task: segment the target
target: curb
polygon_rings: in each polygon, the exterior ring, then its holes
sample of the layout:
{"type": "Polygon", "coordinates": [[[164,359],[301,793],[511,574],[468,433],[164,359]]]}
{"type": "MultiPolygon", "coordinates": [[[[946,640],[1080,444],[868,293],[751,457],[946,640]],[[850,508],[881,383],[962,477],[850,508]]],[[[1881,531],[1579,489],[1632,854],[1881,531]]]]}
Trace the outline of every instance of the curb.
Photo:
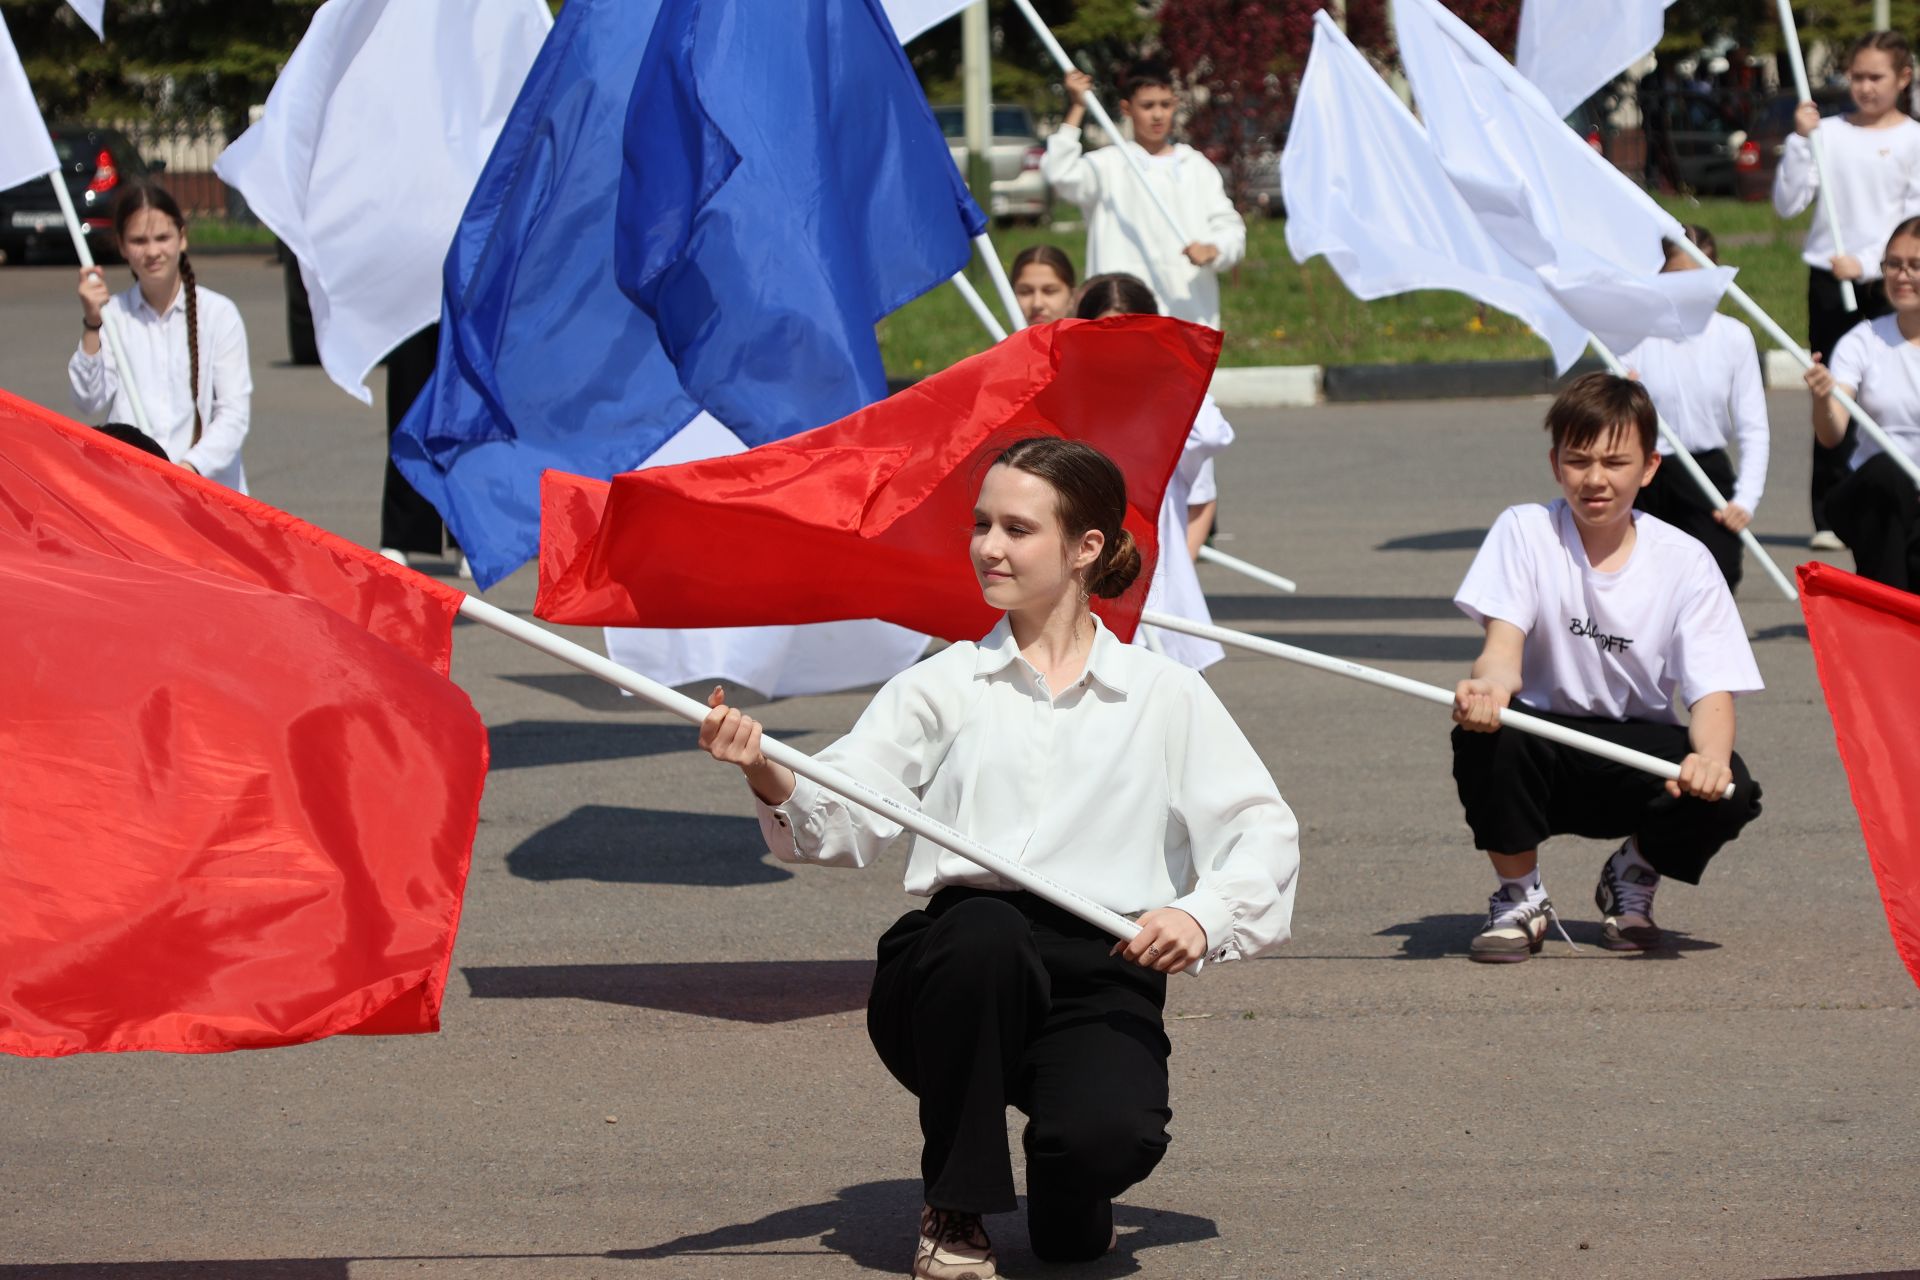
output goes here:
{"type": "Polygon", "coordinates": [[[1549,359],[1462,362],[1412,365],[1374,364],[1335,366],[1278,366],[1217,369],[1210,389],[1217,403],[1224,408],[1306,407],[1318,404],[1441,399],[1519,397],[1550,394],[1567,380],[1605,367],[1597,360],[1585,359],[1574,366],[1564,378],[1557,376],[1549,359]]]}

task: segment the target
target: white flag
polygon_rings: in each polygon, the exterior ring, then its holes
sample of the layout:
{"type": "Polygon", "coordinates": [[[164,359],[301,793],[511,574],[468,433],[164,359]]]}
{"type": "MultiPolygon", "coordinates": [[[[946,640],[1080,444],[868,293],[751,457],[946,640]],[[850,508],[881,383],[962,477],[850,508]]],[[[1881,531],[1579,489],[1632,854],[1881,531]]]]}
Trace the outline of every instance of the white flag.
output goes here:
{"type": "Polygon", "coordinates": [[[1463,197],[1498,243],[1534,270],[1566,311],[1609,346],[1624,350],[1647,337],[1683,338],[1701,332],[1735,273],[1727,268],[1660,275],[1664,259],[1660,240],[1682,238],[1680,224],[1566,126],[1545,98],[1490,46],[1436,0],[1394,0],[1396,33],[1416,102],[1439,159],[1463,197]]]}
{"type": "Polygon", "coordinates": [[[0,192],[58,170],[60,163],[5,23],[4,16],[0,14],[0,192]]]}
{"type": "Polygon", "coordinates": [[[1663,33],[1665,11],[1675,0],[1613,0],[1608,4],[1591,0],[1523,0],[1515,57],[1518,70],[1540,90],[1562,118],[1655,48],[1663,33]]]}
{"type": "Polygon", "coordinates": [[[898,39],[904,46],[907,42],[965,9],[975,0],[882,0],[882,7],[892,26],[898,39]]]}
{"type": "Polygon", "coordinates": [[[70,6],[100,39],[104,40],[104,12],[105,0],[67,0],[70,6]]]}
{"type": "Polygon", "coordinates": [[[297,256],[310,298],[321,361],[331,380],[364,402],[372,402],[364,378],[390,350],[440,316],[443,261],[468,198],[552,21],[543,0],[329,0],[319,8],[268,97],[263,117],[223,151],[214,168],[297,256]]]}
{"type": "MultiPolygon", "coordinates": [[[[876,621],[843,621],[828,623],[727,628],[658,629],[606,628],[608,658],[670,687],[712,680],[745,686],[773,698],[840,691],[883,682],[917,661],[927,646],[927,636],[890,624],[876,621]]],[[[703,412],[641,464],[641,469],[740,453],[746,447],[727,427],[703,412]]]]}
{"type": "Polygon", "coordinates": [[[1281,161],[1288,247],[1298,262],[1322,254],[1349,289],[1363,301],[1424,288],[1461,292],[1523,320],[1547,342],[1562,373],[1587,349],[1587,332],[1549,296],[1537,274],[1502,249],[1479,222],[1441,166],[1422,127],[1324,11],[1315,14],[1315,34],[1281,161]]]}

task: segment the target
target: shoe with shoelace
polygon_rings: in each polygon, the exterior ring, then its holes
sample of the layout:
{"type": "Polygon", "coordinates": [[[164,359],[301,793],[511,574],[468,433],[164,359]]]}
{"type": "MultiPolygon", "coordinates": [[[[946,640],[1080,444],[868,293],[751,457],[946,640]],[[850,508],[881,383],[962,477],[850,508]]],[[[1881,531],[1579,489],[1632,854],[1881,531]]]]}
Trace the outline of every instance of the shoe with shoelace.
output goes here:
{"type": "Polygon", "coordinates": [[[920,1234],[911,1275],[917,1280],[994,1280],[998,1273],[992,1247],[980,1215],[936,1208],[926,1204],[921,1215],[920,1234]]]}

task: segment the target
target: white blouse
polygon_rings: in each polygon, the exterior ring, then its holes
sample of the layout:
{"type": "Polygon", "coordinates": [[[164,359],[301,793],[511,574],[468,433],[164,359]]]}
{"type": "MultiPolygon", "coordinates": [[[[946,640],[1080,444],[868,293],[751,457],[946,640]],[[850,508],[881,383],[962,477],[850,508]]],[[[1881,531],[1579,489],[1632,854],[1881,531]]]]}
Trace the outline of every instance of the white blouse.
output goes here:
{"type": "MultiPolygon", "coordinates": [[[[1828,173],[1836,189],[1838,218],[1843,244],[1836,248],[1824,210],[1817,212],[1808,229],[1802,259],[1812,267],[1830,271],[1830,258],[1840,252],[1858,258],[1866,281],[1881,278],[1880,263],[1893,228],[1903,219],[1920,214],[1920,123],[1905,118],[1890,128],[1865,128],[1848,122],[1843,116],[1824,117],[1818,126],[1828,173]]],[[[1813,203],[1819,193],[1819,178],[1808,139],[1795,132],[1787,138],[1776,173],[1772,196],[1776,212],[1783,218],[1793,217],[1813,203]]]]}
{"type": "MultiPolygon", "coordinates": [[[[172,461],[189,463],[202,475],[245,493],[246,485],[240,453],[250,422],[251,375],[245,329],[238,309],[230,299],[203,286],[196,288],[200,370],[201,440],[193,443],[194,403],[192,399],[184,285],[163,313],[155,313],[136,284],[105,305],[121,317],[119,328],[154,438],[172,461]]],[[[100,333],[101,351],[91,356],[77,346],[68,366],[73,399],[80,412],[99,421],[138,425],[120,379],[105,332],[100,333]]]]}
{"type": "MultiPolygon", "coordinates": [[[[1199,673],[1118,639],[1099,625],[1082,677],[1057,694],[1022,656],[1004,618],[982,641],[954,644],[888,681],[849,733],[816,757],[1118,913],[1129,914],[1170,905],[1188,912],[1205,929],[1210,961],[1254,956],[1288,940],[1299,858],[1297,822],[1256,753],[1199,673]]],[[[795,794],[778,807],[756,802],[767,846],[780,859],[855,867],[869,865],[902,830],[891,821],[797,777],[795,794]]],[[[908,858],[904,888],[923,897],[949,885],[1014,889],[977,865],[916,836],[908,858]]]]}
{"type": "Polygon", "coordinates": [[[1730,316],[1715,313],[1702,333],[1686,339],[1648,338],[1620,357],[1622,362],[1637,374],[1663,417],[1689,452],[1696,454],[1726,448],[1730,440],[1737,441],[1739,458],[1735,489],[1729,500],[1755,513],[1764,490],[1770,451],[1769,425],[1757,346],[1750,328],[1730,316]]]}
{"type": "MultiPolygon", "coordinates": [[[[1159,551],[1144,608],[1208,625],[1213,622],[1187,542],[1189,509],[1218,499],[1212,460],[1234,441],[1234,432],[1210,395],[1206,395],[1184,445],[1182,457],[1169,479],[1158,518],[1159,551]]],[[[1225,657],[1225,651],[1217,642],[1179,632],[1141,626],[1133,643],[1146,645],[1195,670],[1202,670],[1225,657]]]]}

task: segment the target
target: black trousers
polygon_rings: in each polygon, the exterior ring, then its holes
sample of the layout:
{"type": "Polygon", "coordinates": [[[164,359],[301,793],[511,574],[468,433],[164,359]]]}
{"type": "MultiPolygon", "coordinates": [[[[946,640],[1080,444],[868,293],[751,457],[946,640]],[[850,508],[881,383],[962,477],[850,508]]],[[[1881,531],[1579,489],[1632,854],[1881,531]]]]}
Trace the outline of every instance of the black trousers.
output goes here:
{"type": "MultiPolygon", "coordinates": [[[[1737,535],[1716,520],[1713,502],[1677,459],[1664,459],[1653,480],[1636,496],[1635,507],[1687,532],[1706,546],[1730,587],[1735,589],[1741,579],[1743,544],[1737,535]]],[[[1695,461],[1723,495],[1731,499],[1735,478],[1734,470],[1724,448],[1693,454],[1695,461]]]]}
{"type": "MultiPolygon", "coordinates": [[[[1562,833],[1604,839],[1637,835],[1640,852],[1660,874],[1697,885],[1709,860],[1760,812],[1760,789],[1737,752],[1731,759],[1735,796],[1712,802],[1668,795],[1661,778],[1509,727],[1487,735],[1455,727],[1453,734],[1453,777],[1478,849],[1512,855],[1535,849],[1549,836],[1562,833]]],[[[1677,763],[1691,750],[1685,726],[1556,715],[1528,710],[1530,714],[1677,763]]]]}
{"type": "MultiPolygon", "coordinates": [[[[394,465],[389,448],[382,496],[380,547],[437,555],[445,550],[444,531],[439,512],[416,491],[394,465]]],[[[406,414],[431,377],[437,358],[438,325],[434,324],[406,339],[385,358],[387,373],[387,426],[389,441],[406,414]]]]}
{"type": "Polygon", "coordinates": [[[1049,1261],[1084,1260],[1104,1253],[1112,1231],[1111,1198],[1151,1173],[1167,1147],[1169,1045],[1162,1018],[1167,978],[1109,955],[1112,937],[1032,895],[949,887],[934,895],[926,909],[908,912],[881,939],[868,1012],[869,1036],[887,1069],[919,1098],[926,1202],[940,1208],[975,1213],[1005,1212],[1017,1206],[1006,1136],[1006,1107],[1012,1104],[1026,1113],[1029,1231],[1035,1254],[1049,1261]]]}
{"type": "MultiPolygon", "coordinates": [[[[1808,348],[1830,363],[1835,346],[1848,330],[1860,322],[1889,314],[1892,308],[1885,296],[1883,281],[1854,282],[1858,309],[1851,313],[1844,309],[1838,281],[1830,271],[1814,268],[1809,271],[1808,296],[1808,348]]],[[[1850,421],[1843,442],[1831,448],[1814,439],[1810,492],[1812,516],[1816,530],[1832,529],[1825,502],[1832,489],[1849,475],[1848,464],[1856,447],[1857,427],[1850,421]]]]}
{"type": "Polygon", "coordinates": [[[1920,585],[1920,496],[1913,482],[1890,456],[1883,453],[1872,456],[1828,494],[1828,513],[1834,528],[1853,552],[1859,575],[1913,593],[1920,585]]]}

